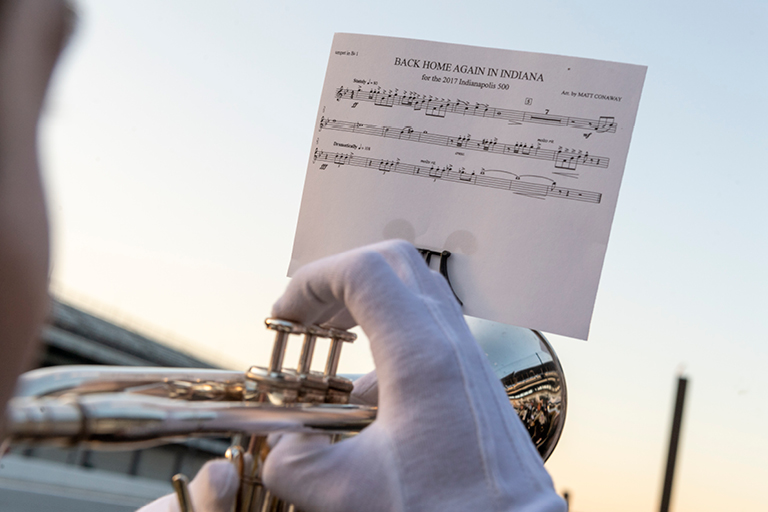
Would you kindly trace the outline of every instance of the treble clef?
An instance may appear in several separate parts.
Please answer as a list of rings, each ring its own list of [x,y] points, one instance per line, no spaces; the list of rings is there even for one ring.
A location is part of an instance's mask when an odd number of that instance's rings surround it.
[[[341,87],[339,87],[336,93],[336,98],[338,102],[339,100],[343,98],[343,94],[344,90],[343,86]]]

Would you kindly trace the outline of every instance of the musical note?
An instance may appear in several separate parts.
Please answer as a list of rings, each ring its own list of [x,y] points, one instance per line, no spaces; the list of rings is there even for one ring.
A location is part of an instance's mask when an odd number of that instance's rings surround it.
[[[560,147],[558,150],[545,149],[535,146],[522,143],[499,143],[496,138],[476,140],[469,137],[459,137],[414,131],[411,127],[398,128],[386,126],[380,126],[355,122],[334,120],[325,120],[321,125],[321,130],[330,130],[357,133],[378,137],[399,139],[417,143],[462,148],[469,150],[536,159],[541,160],[554,161],[554,166],[559,169],[575,170],[577,165],[605,168],[609,166],[609,157],[591,156],[589,153]]]
[[[348,164],[351,158],[353,158],[353,154],[348,154],[332,153],[334,156],[333,163],[339,166],[346,165]],[[327,156],[331,153],[326,153]]]
[[[395,173],[427,178],[437,181],[456,183],[510,191],[515,194],[539,199],[548,198],[564,199],[595,204],[601,204],[602,193],[562,187],[552,180],[543,176],[531,175],[520,176],[508,171],[483,169],[479,172],[473,171],[469,172],[463,167],[456,171],[451,164],[443,166],[432,164],[427,168],[422,165],[404,163],[399,160],[387,160],[356,156],[352,153],[346,154],[340,153],[315,151],[316,160],[333,163],[339,165],[368,168],[387,173]],[[498,173],[512,176],[512,178],[494,176],[489,173]]]
[[[476,179],[474,171],[470,174],[466,172],[464,168],[459,169],[459,180],[466,183],[472,183],[474,180],[476,183]]]
[[[616,125],[614,117],[610,117],[600,116],[596,130],[599,133],[611,132],[615,132],[616,128]]]
[[[426,116],[443,118],[448,114],[466,115],[505,120],[512,124],[533,123],[573,128],[584,130],[592,130],[598,133],[616,133],[617,125],[614,117],[602,116],[598,120],[564,116],[547,113],[540,113],[492,107],[486,104],[477,104],[470,106],[468,102],[460,100],[439,99],[411,92],[406,94],[398,94],[398,91],[385,91],[380,88],[364,91],[341,87],[336,92],[336,100],[355,100],[372,102],[377,106],[391,107],[398,106],[411,108],[415,111],[423,110]]]

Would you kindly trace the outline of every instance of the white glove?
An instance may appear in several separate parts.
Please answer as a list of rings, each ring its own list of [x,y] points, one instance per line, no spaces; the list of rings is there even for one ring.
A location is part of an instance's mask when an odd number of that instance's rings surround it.
[[[204,464],[193,480],[189,483],[189,493],[195,512],[230,512],[233,507],[239,484],[239,476],[235,467],[230,461],[223,459],[217,459]],[[180,512],[177,494],[169,494],[158,499],[141,508],[136,512]]]
[[[378,415],[376,421],[359,435],[331,446],[327,437],[294,434],[281,436],[265,461],[264,484],[277,495],[307,512],[466,511],[564,512],[565,504],[555,491],[541,459],[486,358],[469,331],[457,303],[444,278],[427,267],[418,252],[407,242],[390,241],[323,259],[301,268],[273,309],[273,316],[309,324],[328,324],[346,329],[358,323],[369,337],[378,379]],[[358,385],[356,394],[364,401],[376,400],[376,376],[368,376]]]

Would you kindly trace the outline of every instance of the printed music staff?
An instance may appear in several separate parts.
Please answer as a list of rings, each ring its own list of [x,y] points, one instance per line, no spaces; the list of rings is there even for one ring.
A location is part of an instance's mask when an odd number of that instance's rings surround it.
[[[547,149],[524,143],[501,143],[495,139],[473,139],[468,136],[454,136],[435,134],[424,131],[417,131],[408,126],[401,128],[360,123],[349,121],[341,121],[322,117],[319,126],[320,130],[330,130],[362,134],[366,135],[433,145],[460,148],[468,150],[549,161],[553,161],[557,169],[575,170],[577,165],[581,165],[607,169],[610,161],[607,157],[591,155],[587,152],[565,148],[553,149]]]
[[[396,173],[443,181],[511,191],[515,194],[541,199],[549,197],[590,203],[600,204],[602,197],[601,193],[562,187],[552,180],[541,176],[519,176],[509,171],[484,169],[470,172],[463,168],[456,170],[450,164],[445,166],[403,163],[399,159],[393,160],[379,159],[333,152],[327,152],[315,149],[312,162],[331,162],[339,166],[346,165],[380,171],[384,173]],[[500,177],[495,174],[503,174],[511,177]]]
[[[598,120],[542,113],[523,111],[494,107],[484,104],[477,103],[473,105],[461,100],[452,100],[440,99],[411,92],[399,94],[397,90],[384,92],[381,88],[364,91],[360,88],[356,89],[339,87],[336,93],[336,100],[353,100],[356,106],[360,101],[373,103],[377,106],[390,107],[397,106],[408,107],[416,111],[423,111],[425,115],[433,117],[444,117],[448,114],[452,114],[505,120],[512,124],[533,123],[574,128],[584,130],[592,130],[598,133],[616,133],[617,124],[614,117],[602,116]]]

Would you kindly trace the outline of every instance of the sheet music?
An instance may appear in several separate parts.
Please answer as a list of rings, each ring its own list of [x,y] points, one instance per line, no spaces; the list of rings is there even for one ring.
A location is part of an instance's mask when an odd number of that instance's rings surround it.
[[[461,300],[465,314],[586,340],[596,293],[645,74],[646,67],[612,62],[374,36],[335,34],[316,123],[289,274],[314,259],[385,239],[401,237],[426,250],[451,252],[447,268],[454,291]]]

